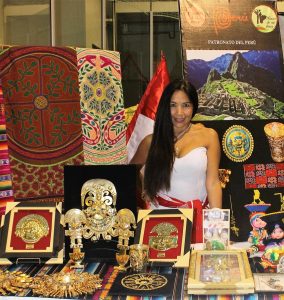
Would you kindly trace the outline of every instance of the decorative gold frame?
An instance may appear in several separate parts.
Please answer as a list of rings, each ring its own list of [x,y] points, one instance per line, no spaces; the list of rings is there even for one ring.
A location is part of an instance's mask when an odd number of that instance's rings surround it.
[[[191,254],[188,279],[188,294],[204,294],[214,295],[235,294],[246,294],[254,292],[254,282],[247,255],[245,250],[239,249],[235,250],[223,250],[217,251],[197,250],[193,250]],[[222,280],[222,276],[224,276],[224,269],[221,268],[227,268],[227,280]],[[209,268],[214,269],[214,271],[209,272]],[[211,280],[210,276],[216,276]],[[212,264],[208,261],[212,259]],[[219,262],[223,260],[222,264]],[[220,264],[218,266],[217,260]]]
[[[23,262],[31,263],[29,262],[52,264],[59,264],[63,263],[64,227],[64,221],[62,213],[62,203],[38,203],[12,202],[8,202],[6,208],[5,214],[1,217],[0,234],[0,265],[9,265],[16,262],[25,263]],[[41,244],[41,240],[33,242],[33,244],[29,244],[28,242],[21,241],[22,244],[26,243],[26,247],[18,244],[21,237],[17,236],[15,229],[20,222],[27,216],[36,215],[38,216],[45,215],[48,225],[48,234],[45,238],[45,243]]]
[[[193,215],[193,210],[188,208],[183,209],[170,209],[148,210],[139,210],[138,212],[137,227],[135,237],[135,243],[143,244],[150,244],[144,241],[151,238],[147,234],[146,228],[151,220],[153,220],[157,223],[162,223],[172,218],[180,221],[180,227],[182,227],[182,232],[178,235],[182,238],[178,242],[180,250],[178,254],[174,257],[170,258],[165,255],[165,257],[157,257],[155,258],[151,257],[151,247],[150,250],[149,257],[149,261],[153,263],[169,263],[173,264],[173,267],[189,267],[190,251],[190,245],[192,225]]]

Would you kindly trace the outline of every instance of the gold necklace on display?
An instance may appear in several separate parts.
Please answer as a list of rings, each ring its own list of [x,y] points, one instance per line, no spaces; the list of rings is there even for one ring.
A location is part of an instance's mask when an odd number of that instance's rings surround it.
[[[175,153],[176,157],[179,157],[179,154],[180,150],[177,145],[176,143],[189,131],[192,125],[192,123],[189,123],[188,127],[185,129],[175,137],[175,143],[174,147],[175,149]]]

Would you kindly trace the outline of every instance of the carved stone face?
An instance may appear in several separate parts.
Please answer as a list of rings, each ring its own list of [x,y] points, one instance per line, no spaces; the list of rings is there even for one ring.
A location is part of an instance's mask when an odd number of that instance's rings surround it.
[[[81,190],[81,205],[88,217],[92,220],[93,226],[98,227],[102,226],[104,228],[108,227],[112,221],[114,215],[116,215],[116,202],[117,194],[116,189],[114,185],[111,181],[104,179],[91,179],[84,183]]]

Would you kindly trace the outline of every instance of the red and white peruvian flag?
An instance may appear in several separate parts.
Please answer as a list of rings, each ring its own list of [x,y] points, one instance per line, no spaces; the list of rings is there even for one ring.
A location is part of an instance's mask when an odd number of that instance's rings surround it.
[[[153,77],[149,83],[144,94],[141,99],[133,117],[127,129],[126,133],[126,137],[128,157],[128,162],[130,162],[136,151],[140,143],[145,137],[153,132],[154,121],[158,105],[163,91],[170,81],[165,57],[162,53],[160,62]]]

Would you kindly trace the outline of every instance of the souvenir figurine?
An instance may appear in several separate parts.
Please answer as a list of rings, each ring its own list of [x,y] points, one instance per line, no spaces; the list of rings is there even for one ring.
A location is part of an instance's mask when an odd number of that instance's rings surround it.
[[[246,209],[251,212],[250,217],[249,215],[250,221],[250,223],[252,227],[252,231],[250,231],[248,240],[251,245],[250,249],[247,251],[250,253],[254,253],[259,251],[263,251],[265,247],[263,244],[263,238],[264,240],[267,236],[267,232],[265,228],[266,224],[266,223],[261,217],[265,215],[265,211],[272,205],[267,203],[266,203],[260,199],[260,193],[258,190],[254,190],[254,194],[252,203],[245,205]]]
[[[248,241],[253,245],[254,245],[258,246],[258,250],[261,251],[264,249],[263,240],[264,239],[267,237],[267,232],[265,228],[266,224],[267,223],[260,218],[266,214],[263,212],[255,212],[250,215],[250,223],[253,229],[254,230],[250,231]]]
[[[269,236],[262,241],[265,246],[264,252],[261,258],[261,265],[264,271],[272,272],[276,272],[278,264],[280,260],[284,255],[284,225],[283,221],[284,219],[284,211],[279,211],[281,212],[276,212],[262,216],[261,219],[267,223],[266,227],[268,235]]]

